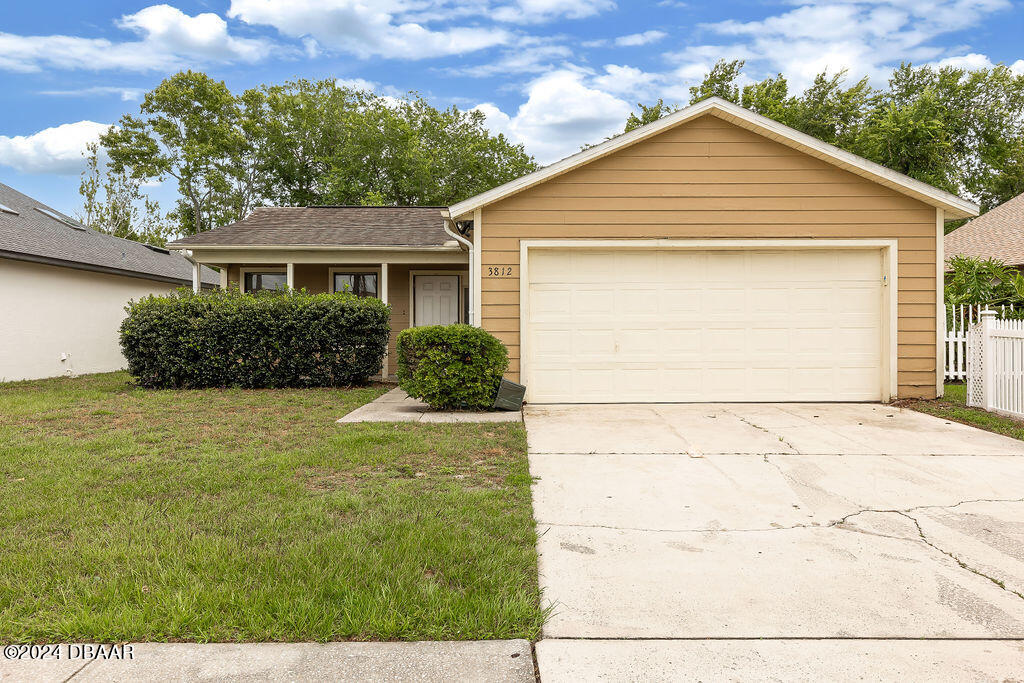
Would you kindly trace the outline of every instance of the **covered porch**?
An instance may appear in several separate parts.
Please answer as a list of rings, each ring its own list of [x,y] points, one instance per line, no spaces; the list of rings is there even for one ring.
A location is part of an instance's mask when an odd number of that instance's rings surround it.
[[[412,326],[471,322],[476,298],[470,291],[471,241],[451,230],[441,207],[406,207],[318,206],[310,207],[259,207],[243,220],[170,243],[167,247],[180,250],[193,262],[195,274],[202,264],[220,269],[220,287],[249,292],[258,290],[303,289],[311,293],[352,292],[358,296],[378,297],[392,307],[390,351],[381,375],[386,377],[396,372],[395,340],[399,332]]]
[[[370,259],[365,256],[351,253],[339,256],[339,260],[318,262],[299,261],[293,254],[291,260],[265,259],[250,259],[240,262],[211,261],[194,256],[198,262],[220,268],[220,288],[233,288],[243,292],[282,289],[303,289],[311,293],[330,293],[348,291],[360,296],[372,296],[380,299],[391,306],[391,336],[386,367],[382,369],[382,377],[393,376],[397,372],[395,346],[398,332],[412,326],[468,322],[470,318],[468,255],[455,251],[417,259],[413,256]]]

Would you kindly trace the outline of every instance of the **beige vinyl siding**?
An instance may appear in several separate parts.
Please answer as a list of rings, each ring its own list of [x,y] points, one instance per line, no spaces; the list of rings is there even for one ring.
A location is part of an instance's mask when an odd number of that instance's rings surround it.
[[[516,380],[519,368],[519,243],[521,239],[763,238],[861,238],[898,240],[897,371],[900,397],[936,395],[935,208],[713,116],[705,115],[635,145],[627,147],[483,208],[481,222],[481,323],[508,346],[512,361],[509,374]],[[488,277],[487,266],[512,266],[511,277]]]

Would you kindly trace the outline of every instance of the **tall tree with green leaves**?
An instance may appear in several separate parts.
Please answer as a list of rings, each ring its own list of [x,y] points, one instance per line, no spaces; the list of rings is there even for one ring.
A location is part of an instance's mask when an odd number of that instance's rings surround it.
[[[784,74],[740,87],[744,62],[719,60],[698,85],[690,88],[692,104],[714,95],[738,103],[755,112],[935,186],[978,199],[984,211],[1024,192],[1024,75],[1015,74],[1004,65],[971,71],[949,67],[939,69],[902,64],[894,71],[885,89],[875,90],[865,77],[848,86],[846,71],[819,74],[802,94],[790,95]],[[656,106],[640,106],[641,116],[631,113],[626,126],[644,125],[667,113]]]
[[[101,137],[101,143],[108,153],[114,172],[126,171],[134,180],[163,180],[169,177],[175,180],[181,197],[174,213],[183,234],[193,234],[240,218],[251,210],[255,195],[249,191],[245,171],[251,150],[240,128],[240,112],[238,103],[225,84],[198,72],[186,71],[170,77],[146,94],[138,116],[124,115],[117,126]]]
[[[86,152],[86,169],[81,173],[80,192],[84,204],[77,216],[78,220],[91,229],[111,235],[162,247],[173,234],[173,225],[162,215],[158,202],[142,194],[139,181],[132,178],[122,170],[118,172],[108,167],[103,167],[99,159],[98,143],[89,143]]]
[[[745,60],[736,60],[728,61],[721,59],[713,66],[711,70],[698,85],[689,88],[691,105],[712,97],[718,97],[739,104],[741,91],[737,83],[739,77],[745,64]]]

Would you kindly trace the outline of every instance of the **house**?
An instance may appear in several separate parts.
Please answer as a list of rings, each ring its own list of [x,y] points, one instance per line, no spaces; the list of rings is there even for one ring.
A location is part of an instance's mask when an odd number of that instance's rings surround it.
[[[0,381],[7,381],[116,370],[126,365],[118,343],[118,331],[127,301],[153,294],[163,294],[192,282],[192,267],[180,254],[89,230],[76,221],[46,205],[0,183]],[[203,268],[203,284],[216,286],[216,273]]]
[[[966,223],[945,236],[945,255],[947,262],[950,257],[959,255],[983,259],[993,258],[1018,269],[1024,267],[1024,194],[1021,194]]]
[[[222,268],[222,284],[251,289],[282,285],[326,292],[346,288],[390,302],[395,332],[411,325],[467,321],[494,333],[510,350],[509,378],[524,382],[531,402],[873,401],[935,396],[942,392],[942,239],[944,220],[977,216],[978,206],[714,97],[590,148],[547,167],[449,207],[319,207],[259,209],[243,221],[175,242],[198,262]],[[385,373],[395,371],[394,340]]]

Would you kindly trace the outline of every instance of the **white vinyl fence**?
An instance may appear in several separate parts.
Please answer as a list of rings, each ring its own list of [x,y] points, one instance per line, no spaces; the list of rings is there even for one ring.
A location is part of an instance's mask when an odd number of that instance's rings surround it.
[[[947,327],[945,339],[945,380],[966,381],[968,374],[968,363],[967,352],[968,332],[972,325],[980,321],[980,314],[985,305],[946,305],[946,319]],[[1006,310],[1013,311],[1014,307],[1012,305],[993,307],[1002,315]]]
[[[972,327],[968,334],[969,371],[967,379],[967,404],[990,411],[1024,418],[1024,320],[998,320],[996,311],[986,310],[981,313],[981,320]]]

